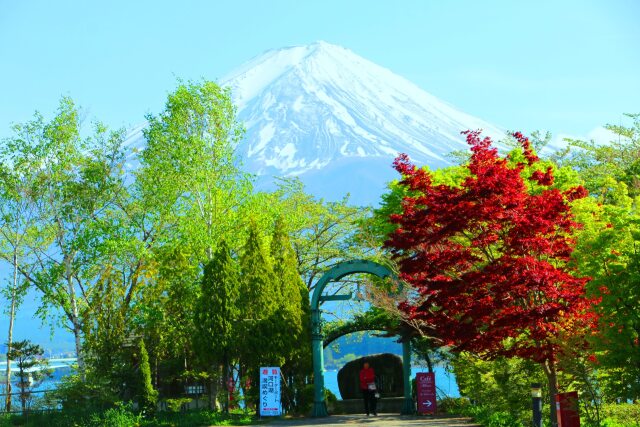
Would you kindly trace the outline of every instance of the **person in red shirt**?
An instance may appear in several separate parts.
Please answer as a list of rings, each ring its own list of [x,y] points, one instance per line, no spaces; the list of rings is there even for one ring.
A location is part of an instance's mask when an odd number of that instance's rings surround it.
[[[377,417],[376,405],[376,399],[375,395],[377,390],[375,379],[375,371],[370,367],[368,362],[364,362],[362,370],[361,368],[359,376],[360,382],[360,388],[363,395],[365,411],[368,417],[372,413]]]

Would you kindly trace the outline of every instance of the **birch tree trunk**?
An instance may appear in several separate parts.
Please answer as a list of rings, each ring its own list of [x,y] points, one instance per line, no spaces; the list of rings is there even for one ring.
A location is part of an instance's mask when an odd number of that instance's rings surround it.
[[[10,364],[11,360],[9,356],[12,348],[12,339],[14,323],[16,300],[17,295],[18,265],[17,249],[14,247],[13,256],[13,280],[11,292],[11,303],[9,315],[9,325],[7,342],[6,373],[5,387],[6,397],[5,408],[6,412],[11,412],[11,394],[12,390],[11,381],[11,368]]]
[[[86,378],[85,373],[85,365],[82,350],[81,333],[82,335],[81,325],[77,301],[69,259],[65,259],[65,270],[67,282],[67,289],[69,296],[69,301],[71,305],[71,319],[75,344],[79,375],[83,382]]]

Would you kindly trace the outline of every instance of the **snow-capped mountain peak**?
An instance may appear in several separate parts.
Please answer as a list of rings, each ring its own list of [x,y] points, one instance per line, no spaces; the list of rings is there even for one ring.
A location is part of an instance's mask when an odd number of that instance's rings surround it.
[[[499,129],[481,120],[461,112],[426,92],[407,80],[357,55],[348,49],[324,42],[317,42],[309,45],[289,47],[268,51],[254,58],[224,78],[220,83],[231,88],[239,119],[244,122],[247,130],[244,147],[245,163],[258,174],[299,175],[351,158],[374,158],[391,160],[399,152],[406,152],[418,163],[440,166],[448,164],[447,154],[453,150],[466,149],[466,144],[460,134],[461,130],[482,128],[486,134],[496,137],[503,135]]]

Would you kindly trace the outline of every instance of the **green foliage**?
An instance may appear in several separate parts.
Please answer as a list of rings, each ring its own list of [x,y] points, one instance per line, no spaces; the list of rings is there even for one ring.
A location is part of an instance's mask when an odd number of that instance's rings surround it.
[[[471,406],[462,410],[462,414],[473,418],[475,422],[484,427],[524,427],[529,425],[529,421],[524,421],[513,414],[505,411],[497,411],[491,407],[487,406]]]
[[[174,399],[165,399],[166,405],[167,405],[167,409],[169,412],[176,413],[181,412],[184,405],[189,403],[193,399],[189,398],[178,398]]]
[[[194,347],[196,335],[194,314],[200,286],[198,282],[199,274],[197,264],[187,251],[177,248],[177,241],[174,245],[156,249],[153,256],[155,265],[154,272],[140,292],[133,317],[136,328],[145,337],[150,355],[157,363],[157,388],[165,390],[172,390],[176,383],[181,380],[181,375],[185,369],[185,361],[195,362],[195,351]]]
[[[277,297],[278,308],[272,317],[273,325],[277,331],[272,337],[278,346],[278,352],[286,359],[282,369],[283,375],[287,382],[286,391],[286,399],[283,399],[286,410],[295,411],[294,404],[299,390],[305,386],[308,374],[312,367],[309,293],[298,271],[298,266],[295,254],[282,217],[277,217],[271,238],[270,253],[273,264],[274,276],[278,292]]]
[[[337,401],[338,400],[334,393],[329,390],[330,389],[325,388],[324,391],[325,398],[327,403],[330,404],[335,404]]]
[[[18,388],[22,411],[26,412],[32,397],[31,391],[36,388],[47,378],[51,376],[51,371],[48,367],[48,360],[43,358],[44,350],[41,346],[34,344],[28,340],[21,340],[13,343],[7,357],[15,362],[17,369],[16,375],[17,379],[16,384]]]
[[[272,322],[271,319],[278,307],[278,288],[270,261],[263,248],[262,238],[255,224],[250,224],[249,233],[240,258],[241,275],[238,305],[242,311],[238,320],[240,331],[239,348],[240,346],[242,354],[241,358],[246,365],[257,372],[257,368],[263,363],[279,365],[285,360],[277,352],[279,346],[273,338],[280,332]]]
[[[124,157],[121,148],[124,135],[122,131],[110,132],[103,125],[96,123],[89,137],[82,137],[79,109],[70,98],[61,98],[55,117],[48,121],[38,114],[30,122],[13,126],[14,136],[5,141],[0,169],[7,185],[2,192],[5,196],[10,195],[15,203],[7,205],[12,212],[3,212],[3,221],[26,212],[19,227],[26,234],[20,245],[20,256],[30,254],[26,263],[22,262],[18,269],[24,280],[39,290],[42,296],[42,304],[37,312],[41,318],[49,320],[47,314],[52,307],[75,335],[80,370],[84,371],[82,348],[83,316],[89,306],[94,284],[109,264],[101,257],[109,239],[103,234],[112,220],[111,216],[124,193],[122,171]]]
[[[315,391],[314,384],[307,384],[301,387],[297,396],[297,399],[295,407],[295,412],[306,415],[310,413],[314,400],[314,395]]]
[[[139,365],[139,393],[137,399],[139,407],[143,412],[145,414],[154,414],[156,410],[157,406],[158,392],[153,387],[151,377],[151,370],[149,362],[149,357],[144,344],[144,340],[140,340],[138,349]]]
[[[140,427],[195,427],[219,425],[223,426],[231,425],[235,426],[244,425],[255,425],[265,423],[257,418],[240,411],[227,414],[215,411],[205,410],[194,410],[181,413],[161,413],[153,419],[144,421]]]
[[[437,406],[438,412],[453,415],[460,415],[467,412],[470,408],[471,404],[468,398],[462,397],[456,398],[450,397],[446,397],[437,401]]]
[[[195,82],[179,82],[178,86],[168,97],[164,110],[158,116],[150,115],[146,118],[150,124],[144,132],[147,145],[142,153],[141,166],[137,179],[143,203],[153,208],[152,214],[157,222],[172,226],[163,232],[163,240],[172,241],[178,238],[187,245],[199,260],[210,260],[217,243],[223,238],[234,243],[234,236],[244,223],[246,217],[240,214],[242,206],[250,197],[252,190],[250,175],[241,171],[235,149],[243,134],[243,127],[237,122],[229,91],[210,81]]]
[[[492,425],[503,425],[497,423],[512,420],[519,420],[523,425],[527,425],[531,415],[530,407],[531,397],[530,392],[532,383],[545,383],[545,377],[539,364],[527,360],[516,358],[502,358],[492,361],[484,361],[465,353],[453,355],[451,363],[461,395],[471,400],[472,404],[480,409],[473,409],[479,412],[473,415],[484,419],[485,415],[492,415]],[[549,401],[547,398],[543,398],[543,402]],[[543,393],[549,393],[545,389]],[[488,417],[486,422],[490,422]],[[482,423],[479,419],[475,420]]]
[[[144,417],[133,410],[130,404],[119,404],[106,410],[81,412],[53,411],[34,412],[27,415],[6,414],[0,415],[0,427],[20,426],[29,427],[126,427],[195,427],[219,425],[255,425],[264,422],[243,413],[224,414],[216,411],[200,410],[187,411],[178,413],[174,412],[162,412],[153,417]]]
[[[632,198],[640,195],[640,114],[624,114],[631,122],[631,126],[626,126],[621,123],[617,125],[609,124],[604,126],[615,135],[608,144],[598,144],[594,141],[568,140],[571,148],[559,160],[561,164],[570,166],[579,172],[585,181],[590,192],[597,195],[608,188],[606,182],[610,179],[624,183],[627,187]]]
[[[327,268],[343,260],[363,258],[373,247],[369,242],[359,237],[360,223],[366,218],[369,209],[350,205],[347,198],[337,202],[328,202],[316,199],[312,196],[305,193],[302,184],[298,181],[286,181],[278,192],[280,210],[279,214],[284,220],[283,225],[286,231],[291,237],[291,243],[294,249],[299,274],[302,278],[309,292],[311,292],[316,283]]]
[[[285,231],[282,217],[276,219],[271,241],[270,252],[271,256],[278,300],[278,307],[274,321],[281,330],[288,329],[289,333],[281,336],[286,340],[281,343],[280,352],[286,357],[289,352],[293,351],[292,346],[305,345],[301,340],[309,338],[304,334],[305,318],[309,316],[310,312],[303,313],[303,304],[309,300],[308,292],[298,272],[295,254],[289,238]]]
[[[620,135],[620,141],[601,147],[593,145],[575,154],[580,161],[579,169],[591,187],[594,196],[575,208],[584,227],[577,237],[578,246],[574,257],[578,269],[592,278],[588,288],[591,294],[602,299],[596,309],[600,317],[598,333],[589,338],[593,349],[592,360],[597,363],[598,377],[605,401],[640,399],[640,288],[638,284],[640,280],[640,214],[638,210],[638,178],[632,172],[634,159],[640,158],[640,116],[632,116],[635,125],[631,128],[609,125],[609,129]]]
[[[640,404],[636,403],[623,403],[621,404],[607,404],[603,406],[603,416],[605,420],[603,425],[607,427],[636,427],[640,426]]]
[[[237,328],[240,311],[238,304],[239,292],[239,270],[224,239],[219,245],[214,257],[205,267],[201,287],[200,295],[197,302],[195,313],[196,338],[197,348],[205,366],[208,367],[214,364],[220,364],[236,355],[236,345]]]
[[[39,198],[41,190],[38,168],[40,159],[29,141],[19,137],[4,139],[0,145],[0,260],[11,266],[13,279],[7,281],[7,286],[0,289],[2,295],[8,303],[5,309],[8,319],[9,329],[7,339],[7,354],[11,351],[13,336],[13,329],[16,311],[25,297],[30,282],[23,280],[21,273],[33,261],[34,251],[47,246],[50,236],[45,232],[47,227],[39,219]],[[6,410],[11,412],[11,366],[8,362],[5,375]],[[20,135],[20,126],[13,129]]]
[[[61,98],[57,112],[50,119],[36,114],[32,120],[14,127],[14,135],[0,143],[0,256],[6,263],[18,254],[16,282],[7,290],[17,305],[27,285],[36,287],[42,302],[37,314],[45,321],[61,323],[75,334],[79,374],[65,379],[57,391],[47,395],[52,405],[61,404],[66,415],[84,420],[93,413],[96,419],[126,417],[127,408],[115,407],[117,402],[138,401],[140,408],[152,413],[153,387],[163,391],[163,398],[181,398],[186,383],[216,382],[220,373],[217,364],[226,364],[225,375],[248,378],[262,362],[282,366],[289,402],[296,402],[311,373],[309,290],[326,267],[344,259],[362,257],[363,245],[354,238],[360,221],[368,210],[350,206],[347,199],[330,203],[308,196],[298,180],[285,180],[275,193],[255,192],[251,176],[243,171],[235,152],[243,134],[228,90],[208,81],[179,82],[160,113],[147,116],[149,125],[144,131],[146,150],[132,154],[124,144],[125,131],[111,131],[98,122],[90,129],[82,128],[83,113],[71,98]],[[141,166],[134,171],[125,171],[125,160],[136,154]],[[145,350],[135,348],[142,336],[145,341]],[[202,374],[196,379],[187,379],[191,373]],[[222,250],[225,260],[214,259]]]
[[[90,416],[88,421],[85,425],[88,427],[138,427],[142,425],[143,419],[142,415],[138,414],[135,414],[130,405],[118,405],[113,408],[108,409],[102,413],[95,413]]]
[[[325,342],[331,342],[340,337],[354,332],[365,331],[386,331],[393,336],[400,326],[398,320],[389,315],[385,310],[375,307],[370,307],[367,311],[355,314],[349,321],[339,320],[323,323],[323,333],[325,338]]]
[[[240,287],[238,265],[232,257],[225,240],[220,243],[212,260],[205,266],[200,295],[196,304],[195,319],[195,339],[198,356],[202,368],[210,372],[210,377],[215,381],[218,376],[218,367],[222,366],[224,370],[223,384],[226,384],[228,373],[238,356],[238,337],[240,329],[238,321],[240,317],[239,296]],[[227,397],[224,402],[229,402]]]

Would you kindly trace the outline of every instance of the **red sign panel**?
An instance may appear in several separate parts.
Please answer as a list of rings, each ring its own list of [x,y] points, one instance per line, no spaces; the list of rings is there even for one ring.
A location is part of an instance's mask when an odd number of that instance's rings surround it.
[[[416,373],[416,380],[417,406],[417,412],[421,414],[435,414],[437,410],[435,377],[434,373]]]
[[[558,427],[580,427],[580,422],[578,400],[578,396],[577,392],[568,392],[566,393],[558,393],[556,396],[556,408],[558,423]]]

